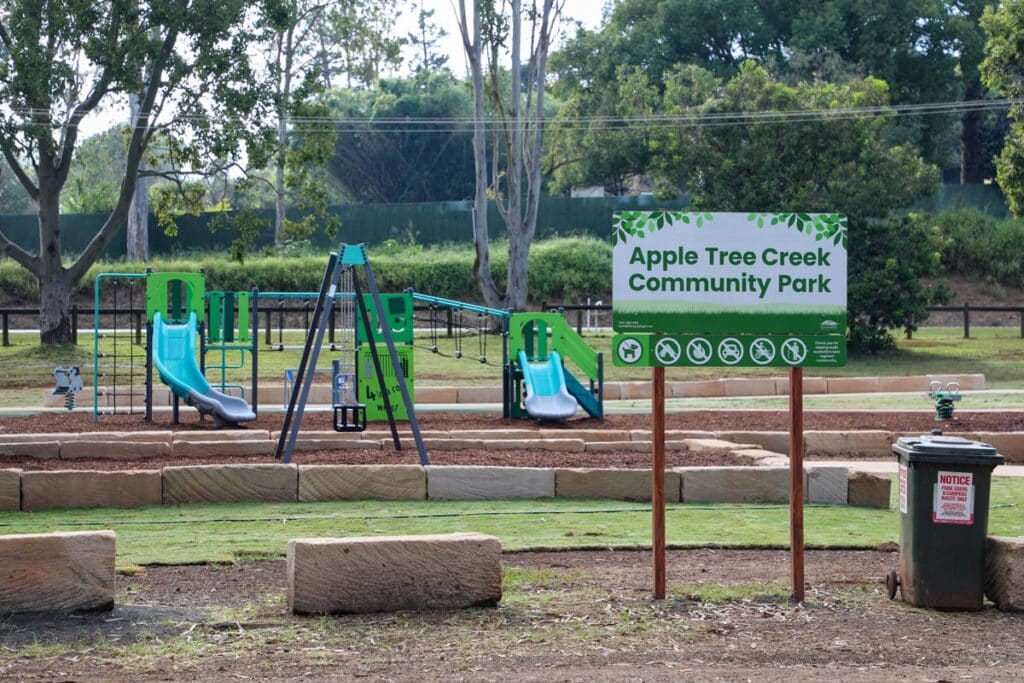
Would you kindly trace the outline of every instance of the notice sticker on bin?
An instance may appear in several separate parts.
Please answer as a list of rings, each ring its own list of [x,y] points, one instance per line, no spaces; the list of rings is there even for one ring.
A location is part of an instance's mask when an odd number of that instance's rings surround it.
[[[932,518],[934,523],[941,524],[952,524],[969,525],[974,523],[974,495],[973,474],[965,472],[947,472],[939,471],[934,489]]]
[[[908,506],[908,471],[906,465],[901,463],[898,470],[899,492],[899,512],[906,515]]]

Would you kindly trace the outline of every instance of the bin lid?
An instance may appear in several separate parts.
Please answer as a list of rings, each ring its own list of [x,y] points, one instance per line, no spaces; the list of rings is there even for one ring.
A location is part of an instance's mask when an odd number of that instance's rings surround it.
[[[908,462],[934,462],[951,464],[980,465],[988,465],[995,466],[1003,463],[1004,459],[992,445],[982,442],[974,441],[960,437],[933,434],[908,437],[900,437],[892,447],[893,452]]]

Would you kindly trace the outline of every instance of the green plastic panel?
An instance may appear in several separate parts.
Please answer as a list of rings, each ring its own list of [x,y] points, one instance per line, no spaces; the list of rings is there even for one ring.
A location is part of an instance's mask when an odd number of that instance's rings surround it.
[[[167,321],[187,322],[192,312],[196,314],[199,323],[205,322],[205,277],[203,273],[184,272],[147,273],[146,315],[148,321],[152,322],[155,313],[160,312]],[[185,297],[180,299],[183,288]]]
[[[358,348],[357,357],[359,385],[358,390],[358,401],[366,406],[367,421],[379,421],[388,419],[383,396],[375,371],[370,347],[365,344]],[[385,390],[390,399],[391,406],[396,420],[408,420],[408,414],[402,399],[401,390],[386,345],[378,344],[377,349],[385,382]],[[414,348],[410,346],[397,346],[396,350],[407,385],[410,396],[414,396]]]
[[[413,345],[414,321],[413,298],[409,293],[381,294],[384,314],[389,326],[395,344]],[[378,343],[384,343],[385,339],[378,318],[376,309],[371,294],[363,294],[363,301],[370,320],[370,324],[373,329],[373,340]],[[357,315],[357,344],[363,344],[367,342],[366,330],[361,317]]]

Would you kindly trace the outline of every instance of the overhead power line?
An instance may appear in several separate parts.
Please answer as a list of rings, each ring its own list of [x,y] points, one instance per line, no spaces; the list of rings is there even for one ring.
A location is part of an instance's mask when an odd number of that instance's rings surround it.
[[[962,114],[968,112],[998,111],[1024,105],[1024,98],[1007,98],[929,103],[819,109],[711,112],[690,111],[671,114],[650,114],[623,116],[593,115],[544,119],[544,127],[551,131],[582,131],[597,127],[609,130],[625,130],[636,127],[655,128],[697,128],[762,124],[794,124],[858,119],[882,116],[899,117]],[[440,134],[467,133],[473,130],[474,120],[470,117],[363,117],[324,116],[320,117],[291,117],[289,121],[294,132],[317,132],[327,123],[340,133],[372,132],[379,134]],[[33,118],[32,125],[39,125],[41,118],[50,114],[46,111],[16,108],[12,113]],[[505,122],[486,118],[485,125],[490,131],[497,128],[508,129]],[[181,119],[202,124],[216,119],[210,116],[186,116]]]

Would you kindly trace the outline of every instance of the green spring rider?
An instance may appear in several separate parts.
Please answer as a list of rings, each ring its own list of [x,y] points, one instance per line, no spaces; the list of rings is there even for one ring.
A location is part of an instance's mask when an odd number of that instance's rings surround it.
[[[937,422],[947,421],[952,419],[954,414],[954,403],[962,399],[959,383],[954,381],[947,383],[943,389],[942,383],[936,380],[930,383],[928,396],[935,402],[936,415],[935,420]]]

